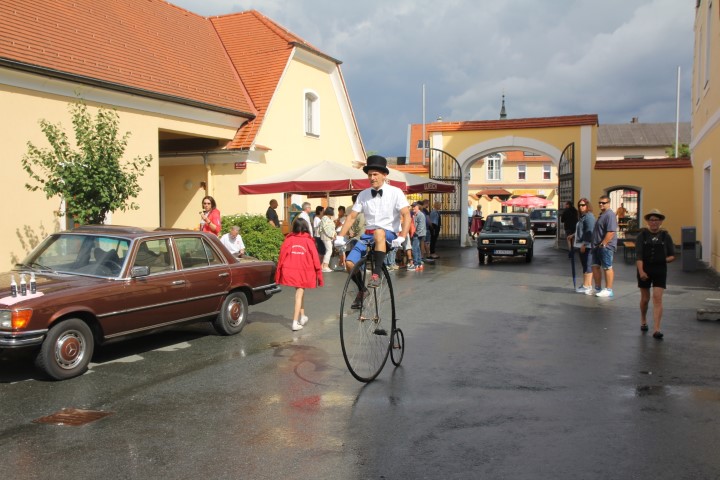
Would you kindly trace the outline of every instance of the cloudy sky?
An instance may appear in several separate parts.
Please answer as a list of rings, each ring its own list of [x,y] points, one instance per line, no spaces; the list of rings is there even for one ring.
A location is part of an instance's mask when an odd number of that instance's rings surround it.
[[[535,117],[597,113],[601,124],[625,123],[638,116],[641,122],[674,122],[676,117],[677,67],[681,67],[680,121],[689,121],[693,46],[694,0],[372,0],[354,1],[332,0],[168,0],[202,16],[222,15],[254,8],[342,63],[342,69],[366,150],[390,156],[405,155],[408,124],[422,122],[422,89],[425,84],[426,121],[490,120],[498,118],[503,92],[509,118]]]

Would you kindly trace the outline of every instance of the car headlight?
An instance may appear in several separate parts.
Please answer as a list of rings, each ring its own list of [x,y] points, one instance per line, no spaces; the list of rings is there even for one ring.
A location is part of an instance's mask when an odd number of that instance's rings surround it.
[[[555,222],[549,224],[550,227],[554,227],[557,225],[554,223]]]
[[[519,242],[520,245],[525,245],[527,242],[527,240],[525,239],[520,239]]]
[[[0,329],[7,330],[25,328],[28,324],[32,316],[32,309],[19,309],[15,310],[0,310]]]
[[[488,239],[482,239],[481,242],[484,245],[488,245],[490,243]]]

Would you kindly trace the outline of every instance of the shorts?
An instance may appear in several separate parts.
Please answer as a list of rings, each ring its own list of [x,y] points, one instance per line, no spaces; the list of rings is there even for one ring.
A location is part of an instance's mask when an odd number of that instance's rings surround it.
[[[592,266],[598,266],[605,270],[613,269],[612,268],[613,259],[614,255],[614,251],[608,247],[602,248],[598,246],[593,248],[592,253]]]
[[[358,262],[362,257],[365,253],[367,249],[367,243],[372,242],[374,238],[374,234],[363,234],[359,237],[361,241],[356,242],[353,248],[346,256],[346,260],[354,264]],[[386,237],[386,242],[390,243],[397,237],[395,233],[388,230],[384,230]]]
[[[638,288],[647,289],[654,287],[666,289],[667,267],[667,263],[662,263],[660,264],[644,264],[643,269],[648,276],[648,280],[641,280],[638,272],[637,274]]]

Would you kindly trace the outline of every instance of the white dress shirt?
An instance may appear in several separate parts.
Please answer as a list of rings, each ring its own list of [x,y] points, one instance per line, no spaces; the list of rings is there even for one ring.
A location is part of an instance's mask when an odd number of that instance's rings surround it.
[[[313,225],[311,221],[307,212],[306,211],[302,211],[302,212],[298,214],[298,218],[300,218],[304,219],[307,223],[309,230],[310,235],[313,236]]]
[[[358,195],[356,202],[353,206],[353,210],[359,213],[363,212],[365,219],[365,230],[372,230],[380,228],[397,233],[401,231],[401,219],[400,210],[405,207],[410,207],[403,191],[396,187],[386,183],[381,187],[382,195],[372,196],[371,188],[361,191]]]

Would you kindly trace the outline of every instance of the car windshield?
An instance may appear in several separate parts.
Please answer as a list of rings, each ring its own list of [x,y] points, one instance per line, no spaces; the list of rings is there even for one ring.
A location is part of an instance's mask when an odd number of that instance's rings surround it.
[[[533,210],[530,214],[530,220],[539,220],[552,219],[556,218],[556,210]]]
[[[126,258],[130,243],[128,239],[98,235],[65,233],[50,236],[44,241],[18,266],[22,268],[28,268],[48,272],[97,276],[110,278],[118,276],[122,270]]]
[[[487,219],[483,228],[483,231],[488,232],[513,231],[523,231],[529,229],[527,217],[514,215],[490,215]]]

